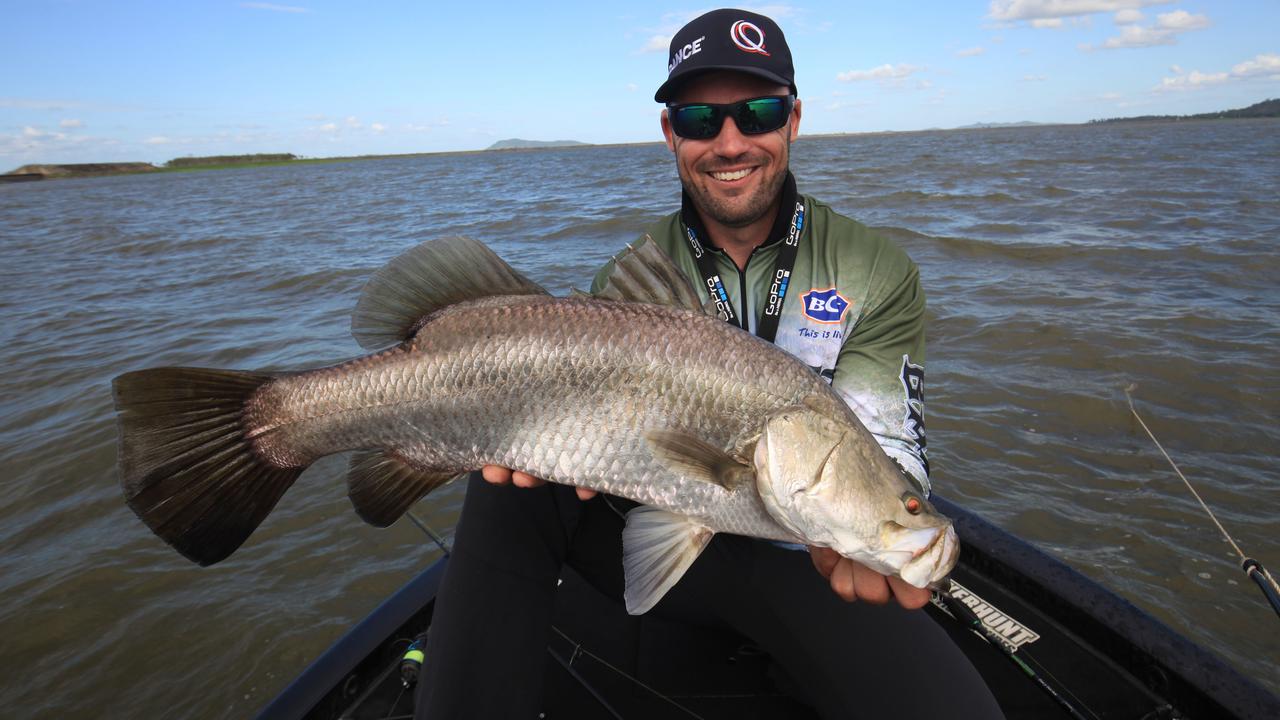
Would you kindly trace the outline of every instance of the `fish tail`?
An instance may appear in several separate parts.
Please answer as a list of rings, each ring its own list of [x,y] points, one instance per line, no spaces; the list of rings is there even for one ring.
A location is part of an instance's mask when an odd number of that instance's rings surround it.
[[[274,375],[260,373],[190,368],[159,368],[126,373],[112,382],[120,430],[119,460],[122,488],[128,505],[149,528],[184,556],[201,565],[211,565],[227,557],[246,540],[306,467],[279,467],[256,454],[242,422],[247,400]]]

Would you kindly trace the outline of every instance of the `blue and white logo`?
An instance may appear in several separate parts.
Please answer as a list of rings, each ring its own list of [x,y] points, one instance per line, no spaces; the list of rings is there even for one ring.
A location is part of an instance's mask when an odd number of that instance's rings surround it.
[[[841,323],[844,314],[850,305],[849,301],[839,294],[834,287],[825,290],[812,289],[802,296],[803,306],[803,314],[808,318],[817,322],[827,324]]]

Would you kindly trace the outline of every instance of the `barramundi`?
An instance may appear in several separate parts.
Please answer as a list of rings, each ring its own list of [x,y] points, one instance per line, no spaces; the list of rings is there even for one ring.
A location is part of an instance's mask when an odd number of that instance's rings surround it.
[[[293,372],[254,372],[191,368],[155,368],[126,373],[113,381],[121,436],[119,461],[126,502],[145,524],[187,558],[206,566],[226,558],[248,538],[306,467],[322,456],[354,450],[348,475],[349,495],[360,518],[377,526],[389,526],[431,491],[463,472],[492,464],[634,500],[622,535],[626,606],[634,614],[651,608],[695,560],[715,532],[833,548],[842,555],[920,588],[944,579],[956,561],[959,546],[951,521],[939,514],[820,375],[783,350],[719,319],[662,251],[647,238],[618,256],[609,284],[597,295],[552,296],[476,240],[451,238],[424,242],[390,262],[367,283],[352,319],[353,333],[370,355],[327,367]]]

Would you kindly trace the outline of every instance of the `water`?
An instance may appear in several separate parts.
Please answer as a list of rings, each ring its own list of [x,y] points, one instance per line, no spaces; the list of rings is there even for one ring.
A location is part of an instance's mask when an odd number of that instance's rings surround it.
[[[159,365],[293,369],[344,359],[360,352],[348,333],[349,314],[364,280],[382,262],[420,240],[451,233],[475,236],[557,293],[588,284],[594,268],[677,202],[674,166],[663,145],[404,158],[302,166],[0,185],[0,403],[0,677],[0,706],[24,716],[92,715],[236,718],[252,714],[357,619],[437,556],[415,528],[404,522],[382,531],[361,525],[344,496],[343,458],[326,460],[308,472],[242,550],[213,568],[195,568],[150,534],[125,507],[117,485],[110,378],[125,371]],[[1280,570],[1278,442],[1280,328],[1280,122],[1046,127],[801,139],[793,149],[799,188],[894,237],[920,265],[929,298],[928,422],[937,489],[1060,558],[1279,692],[1280,638],[1275,618],[1224,543],[1128,413],[1122,389],[1133,382],[1140,411],[1245,550]],[[417,509],[437,528],[449,528],[462,498],[449,488]]]

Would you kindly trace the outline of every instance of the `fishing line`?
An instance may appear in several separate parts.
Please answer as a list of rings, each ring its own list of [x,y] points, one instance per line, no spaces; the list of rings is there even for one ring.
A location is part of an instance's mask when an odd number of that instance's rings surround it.
[[[1275,612],[1280,616],[1280,585],[1265,567],[1258,561],[1246,555],[1220,522],[1212,511],[1166,451],[1135,409],[1131,392],[1137,388],[1136,384],[1130,384],[1124,390],[1131,412],[1197,501],[1241,559],[1241,568],[1250,579],[1257,583]]]
[[[443,538],[434,531],[410,511],[406,513],[412,523],[414,524],[430,538],[440,549],[445,557],[449,557],[451,553]]]
[[[574,654],[587,656],[640,687],[674,706],[694,718],[701,720],[706,720],[693,711],[635,677],[611,664],[603,658],[586,649],[553,624],[552,629],[564,639],[575,646]]]

